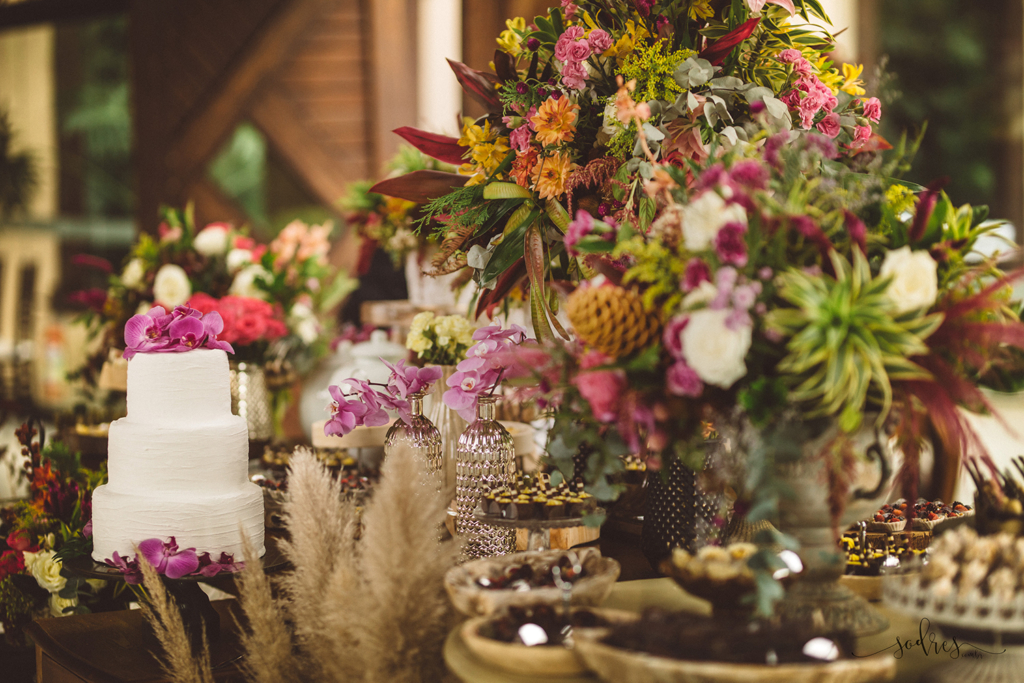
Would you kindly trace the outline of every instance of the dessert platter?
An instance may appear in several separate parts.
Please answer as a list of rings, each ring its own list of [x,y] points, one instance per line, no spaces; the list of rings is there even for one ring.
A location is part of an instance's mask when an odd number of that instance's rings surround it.
[[[551,486],[549,476],[545,474],[519,476],[513,484],[493,487],[484,492],[474,513],[475,518],[491,526],[529,530],[527,550],[549,550],[551,545],[550,529],[584,526],[587,516],[603,516],[604,510],[598,507],[595,498],[584,490],[582,481],[570,483],[563,481],[556,486]]]

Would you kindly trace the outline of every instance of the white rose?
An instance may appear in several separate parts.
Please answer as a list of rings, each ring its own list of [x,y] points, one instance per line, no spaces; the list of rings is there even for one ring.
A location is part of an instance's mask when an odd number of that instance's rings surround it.
[[[711,248],[720,229],[726,224],[735,222],[747,225],[746,209],[737,204],[726,205],[725,200],[714,191],[708,190],[683,208],[682,229],[685,248],[691,251],[703,251]]]
[[[160,268],[155,277],[153,288],[155,300],[162,304],[173,307],[184,304],[188,301],[192,293],[192,289],[187,275],[183,268],[174,264],[166,264]]]
[[[610,137],[614,135],[625,127],[617,117],[618,109],[614,99],[610,99],[605,108],[603,114],[602,127],[601,131]]]
[[[77,606],[79,603],[77,596],[69,599],[62,598],[56,593],[52,593],[50,596],[49,603],[50,615],[56,617],[67,616],[64,612],[64,608]]]
[[[136,258],[131,260],[125,268],[120,278],[123,285],[129,289],[138,289],[142,283],[145,272],[144,266],[141,260]]]
[[[206,227],[197,234],[193,242],[193,245],[196,251],[205,256],[211,257],[225,254],[229,246],[229,232],[226,226],[213,224]]]
[[[26,568],[36,580],[39,586],[51,593],[56,593],[63,589],[67,580],[60,574],[62,563],[53,559],[56,551],[50,550],[44,550],[35,553],[25,552],[24,555]]]
[[[296,334],[301,338],[304,343],[311,344],[315,342],[320,334],[320,327],[313,311],[310,307],[302,303],[296,303],[292,308],[290,317]]]
[[[726,320],[729,315],[729,310],[701,309],[690,315],[689,322],[681,335],[683,356],[686,362],[704,382],[727,389],[746,374],[745,357],[751,345],[752,337],[751,327],[742,325],[735,329],[729,329],[726,325]]]
[[[230,288],[230,294],[235,296],[255,298],[264,298],[265,293],[256,287],[255,281],[258,277],[262,279],[271,279],[271,275],[262,266],[254,264],[246,267],[239,271],[235,277]]]
[[[228,271],[232,273],[253,262],[253,255],[251,251],[246,249],[233,249],[226,255],[226,266]]]
[[[880,277],[894,276],[887,290],[887,295],[894,304],[898,313],[930,308],[935,303],[938,294],[937,263],[924,249],[913,253],[908,245],[887,253],[880,271]]]

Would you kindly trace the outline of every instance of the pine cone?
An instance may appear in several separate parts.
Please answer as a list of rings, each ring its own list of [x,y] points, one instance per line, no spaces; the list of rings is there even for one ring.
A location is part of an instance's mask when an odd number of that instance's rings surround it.
[[[613,358],[625,356],[650,344],[660,332],[660,322],[656,315],[646,312],[640,297],[635,291],[616,286],[580,287],[570,295],[566,304],[566,312],[578,337],[588,345]]]

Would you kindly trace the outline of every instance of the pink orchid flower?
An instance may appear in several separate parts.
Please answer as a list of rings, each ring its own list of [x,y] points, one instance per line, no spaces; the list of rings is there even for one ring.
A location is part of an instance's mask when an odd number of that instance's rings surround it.
[[[155,538],[141,541],[138,547],[140,555],[147,561],[160,573],[172,579],[176,579],[194,573],[199,568],[199,561],[194,548],[179,550],[175,539],[173,535],[167,543]]]

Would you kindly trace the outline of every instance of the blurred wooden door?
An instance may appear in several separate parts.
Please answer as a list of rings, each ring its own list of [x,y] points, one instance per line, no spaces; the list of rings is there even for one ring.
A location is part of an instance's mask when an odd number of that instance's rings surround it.
[[[158,205],[196,201],[197,221],[228,220],[245,222],[245,211],[210,180],[208,166],[241,122],[252,123],[310,196],[327,206],[334,206],[348,183],[377,175],[389,130],[379,125],[382,119],[414,120],[414,73],[398,45],[407,44],[411,0],[135,0],[129,6],[132,46],[133,92],[139,226],[146,231],[156,230]],[[386,97],[388,117],[380,117],[381,96]],[[379,73],[381,63],[394,73]],[[379,28],[385,20],[391,26],[387,32]]]

